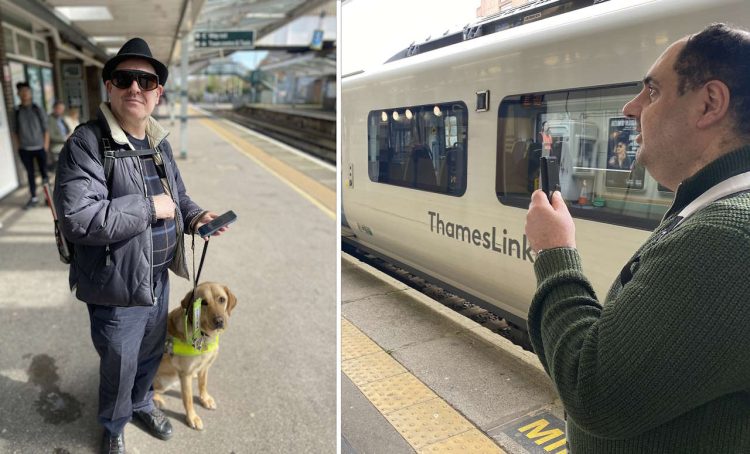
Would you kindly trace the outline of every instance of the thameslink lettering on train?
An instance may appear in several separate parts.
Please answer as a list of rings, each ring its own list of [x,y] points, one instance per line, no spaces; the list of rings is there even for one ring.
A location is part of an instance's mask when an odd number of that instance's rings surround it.
[[[521,241],[507,237],[508,231],[503,229],[501,242],[496,241],[498,236],[496,227],[492,227],[491,231],[483,231],[479,229],[473,229],[468,226],[447,222],[437,212],[427,211],[430,218],[430,231],[440,235],[445,236],[499,253],[534,263],[531,246],[529,244],[526,235],[524,234]]]

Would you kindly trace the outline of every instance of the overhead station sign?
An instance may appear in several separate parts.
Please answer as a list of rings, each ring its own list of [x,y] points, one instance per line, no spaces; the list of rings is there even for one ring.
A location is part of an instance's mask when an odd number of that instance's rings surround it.
[[[194,36],[194,43],[196,48],[220,48],[243,49],[252,49],[254,46],[254,31],[213,31],[209,32],[196,32]]]

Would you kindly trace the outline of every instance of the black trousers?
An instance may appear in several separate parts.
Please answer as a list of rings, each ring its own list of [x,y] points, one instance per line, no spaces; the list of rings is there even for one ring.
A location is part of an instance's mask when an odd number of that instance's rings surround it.
[[[29,188],[32,197],[36,197],[36,184],[35,177],[34,160],[36,162],[44,182],[48,179],[46,161],[46,153],[44,148],[33,150],[20,150],[20,157],[27,173]]]
[[[157,304],[153,306],[119,307],[114,306],[88,305],[91,324],[91,335],[94,346],[100,357],[100,373],[98,419],[100,424],[112,434],[120,434],[131,418],[134,411],[151,411],[154,407],[153,400],[153,382],[163,354],[166,337],[169,291],[167,272],[165,271],[157,283]]]

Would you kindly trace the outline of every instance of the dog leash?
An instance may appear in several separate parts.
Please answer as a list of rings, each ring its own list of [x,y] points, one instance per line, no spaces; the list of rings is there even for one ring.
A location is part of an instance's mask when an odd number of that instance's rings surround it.
[[[200,319],[202,300],[201,298],[195,298],[195,294],[206,255],[208,244],[209,244],[210,236],[205,239],[202,251],[198,272],[195,271],[195,233],[193,233],[191,242],[192,258],[192,265],[194,281],[191,296],[192,305],[187,305],[183,316],[186,341],[198,350],[202,350],[204,340],[200,328]],[[188,330],[188,320],[191,307],[192,307],[192,330]]]
[[[191,299],[194,298],[194,294],[197,287],[202,269],[204,263],[208,245],[209,244],[210,236],[206,237],[205,239],[197,274],[195,270],[195,232],[192,235],[191,247],[192,253],[192,267],[193,271],[194,283],[191,296]]]

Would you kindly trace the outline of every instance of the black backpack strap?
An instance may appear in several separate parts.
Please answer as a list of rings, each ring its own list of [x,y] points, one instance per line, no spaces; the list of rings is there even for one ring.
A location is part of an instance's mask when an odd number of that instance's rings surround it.
[[[91,126],[96,137],[97,143],[101,144],[103,151],[103,166],[107,185],[110,186],[111,180],[111,176],[115,159],[127,157],[136,157],[151,156],[159,153],[158,147],[150,149],[140,150],[123,149],[113,150],[110,137],[104,137],[102,133],[102,126],[97,118],[86,123]]]
[[[90,126],[96,138],[97,144],[101,144],[103,151],[102,157],[103,155],[102,163],[104,170],[106,183],[109,188],[110,185],[110,178],[114,163],[115,155],[112,149],[109,137],[104,137],[102,133],[102,127],[96,118],[85,123],[85,125]],[[85,126],[82,124],[77,127]]]
[[[99,124],[98,120],[95,119],[84,124],[90,126],[96,138],[96,143],[101,145],[103,149],[103,157],[102,164],[104,169],[105,177],[109,187],[110,176],[112,171],[114,158],[111,148],[110,142],[108,137],[103,137],[101,125]]]
[[[159,151],[156,149],[148,149],[138,150],[125,149],[121,150],[117,150],[113,151],[114,156],[115,158],[132,157],[139,157],[155,155]]]

